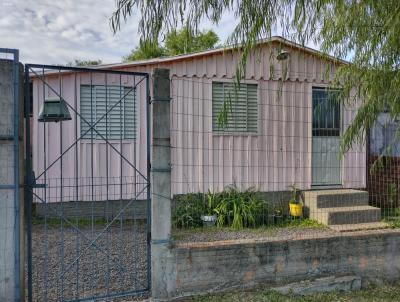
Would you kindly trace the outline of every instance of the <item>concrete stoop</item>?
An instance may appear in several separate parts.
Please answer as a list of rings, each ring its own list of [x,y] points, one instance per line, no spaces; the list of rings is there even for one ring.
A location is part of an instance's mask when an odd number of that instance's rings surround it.
[[[337,189],[333,190],[304,191],[304,201],[305,209],[308,213],[310,218],[328,226],[337,231],[344,232],[362,230],[367,230],[387,228],[388,224],[381,222],[381,209],[368,205],[368,192],[359,190],[347,189]]]

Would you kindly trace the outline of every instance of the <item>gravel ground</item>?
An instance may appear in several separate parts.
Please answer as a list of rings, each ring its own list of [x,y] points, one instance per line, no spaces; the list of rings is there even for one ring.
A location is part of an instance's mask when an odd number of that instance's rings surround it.
[[[144,290],[147,285],[147,262],[146,231],[144,226],[133,225],[129,226],[113,226],[101,235],[104,226],[96,225],[93,229],[89,226],[83,226],[79,228],[80,233],[70,227],[61,229],[61,226],[48,226],[46,231],[45,225],[34,225],[32,232],[33,246],[32,250],[33,284],[33,291],[34,301],[66,301],[76,299],[136,290]],[[102,301],[126,301],[141,300],[147,297],[145,295],[138,297],[128,296],[122,299],[105,299]],[[96,236],[100,237],[96,241],[97,249],[89,244]]]
[[[187,230],[174,230],[173,235],[176,244],[183,245],[187,243],[200,242],[208,242],[219,241],[234,240],[255,239],[272,240],[270,241],[279,240],[288,240],[304,238],[311,238],[325,236],[330,236],[338,233],[330,229],[322,227],[306,227],[296,228],[292,227],[272,228],[247,229],[241,230],[234,230],[227,228],[218,228],[210,227],[212,228],[207,228]]]

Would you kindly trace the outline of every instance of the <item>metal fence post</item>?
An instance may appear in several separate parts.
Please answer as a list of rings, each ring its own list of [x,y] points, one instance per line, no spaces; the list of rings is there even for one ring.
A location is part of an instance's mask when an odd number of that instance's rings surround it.
[[[169,246],[171,234],[171,160],[170,137],[170,87],[169,70],[156,68],[153,73],[153,86],[152,109],[151,123],[152,127],[151,162],[152,214],[152,223],[151,228],[152,232],[151,249],[152,281],[152,299],[156,301],[168,299],[169,295],[173,290],[173,286],[175,279],[174,274],[174,270],[171,270],[171,258]]]
[[[23,92],[22,67],[19,61],[18,50],[6,49],[0,49],[0,53],[7,53],[13,55],[13,60],[0,60],[0,301],[8,302],[24,300],[24,223],[23,216],[24,212],[23,201],[23,150]]]

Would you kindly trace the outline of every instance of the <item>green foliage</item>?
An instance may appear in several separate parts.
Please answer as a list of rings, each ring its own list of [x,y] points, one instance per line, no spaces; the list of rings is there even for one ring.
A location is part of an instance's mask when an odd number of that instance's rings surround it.
[[[229,114],[231,114],[233,113],[232,106],[232,100],[230,92],[225,96],[221,109],[218,113],[217,118],[217,124],[219,128],[223,128],[227,127]]]
[[[220,194],[216,193],[213,193],[213,192],[209,190],[206,197],[207,198],[207,202],[204,211],[203,215],[214,215],[216,214],[215,209],[218,205],[220,201]]]
[[[215,32],[210,30],[202,32],[199,32],[195,34],[186,27],[185,27],[178,31],[175,28],[166,34],[164,45],[160,45],[157,40],[141,40],[139,46],[134,49],[128,56],[124,57],[123,61],[132,61],[139,60],[162,57],[163,56],[170,56],[206,50],[209,49],[214,48],[219,39]]]
[[[396,204],[398,195],[398,191],[396,183],[390,183],[387,188],[388,192],[388,199],[391,204]]]
[[[158,44],[158,42],[146,41],[140,41],[139,46],[134,49],[131,53],[123,58],[123,61],[126,62],[130,61],[143,60],[153,58],[161,57],[165,55],[166,53],[165,49]]]
[[[220,227],[227,226],[236,229],[241,229],[245,227],[253,227],[263,224],[262,218],[264,202],[259,198],[254,190],[250,189],[243,191],[238,190],[235,186],[228,186],[222,192],[214,193],[210,191],[206,194],[199,193],[195,194],[191,193],[182,195],[176,198],[176,207],[173,216],[173,226],[180,228],[190,228],[202,226],[201,215],[217,215],[217,225]]]
[[[284,224],[283,226],[288,228],[303,229],[301,228],[312,229],[325,229],[328,227],[314,220],[310,219],[287,219]]]
[[[214,48],[217,43],[219,39],[216,33],[211,30],[206,31],[195,34],[187,27],[185,27],[179,31],[175,29],[171,30],[166,36],[165,41],[165,47],[167,55],[175,55],[196,52]]]
[[[238,190],[235,186],[228,186],[221,194],[221,200],[215,210],[217,214],[217,226],[229,226],[235,229],[243,229],[243,227],[253,227],[257,226],[260,220],[259,217],[262,216],[263,204],[262,200],[258,197],[253,189],[248,189],[242,192]]]
[[[320,226],[317,222],[306,219],[296,219],[290,218],[285,215],[284,205],[274,205],[260,198],[259,193],[252,188],[243,191],[232,185],[227,187],[221,192],[215,192],[209,191],[205,194],[199,193],[190,193],[179,196],[175,198],[175,208],[173,212],[173,227],[183,229],[190,229],[202,227],[203,224],[201,218],[202,215],[217,215],[217,228],[229,228],[235,230],[241,230],[245,228],[268,227],[309,227]],[[299,191],[293,186],[292,187],[297,201]]]
[[[85,60],[75,59],[74,62],[70,62],[66,65],[69,66],[75,66],[79,67],[92,66],[100,65],[102,64],[102,60],[98,59],[99,60]]]
[[[186,26],[195,33],[200,23],[206,19],[217,26],[224,13],[234,14],[237,22],[232,28],[232,32],[227,42],[240,48],[241,59],[238,66],[236,79],[238,84],[245,71],[246,61],[257,42],[261,39],[270,37],[274,32],[302,44],[313,43],[319,45],[324,54],[330,54],[342,59],[351,59],[351,64],[345,64],[341,61],[337,61],[333,64],[336,71],[335,78],[332,82],[332,87],[341,87],[341,100],[347,107],[359,107],[355,118],[345,131],[340,149],[344,153],[356,143],[364,141],[368,130],[386,105],[392,118],[400,118],[400,41],[399,37],[400,19],[400,0],[376,0],[356,1],[330,0],[274,0],[270,1],[216,0],[201,0],[193,2],[185,0],[172,1],[146,0],[117,0],[117,7],[111,18],[111,25],[114,31],[119,30],[122,20],[126,20],[135,10],[141,13],[141,19],[139,23],[139,31],[143,40],[156,40],[179,26]],[[280,33],[275,29],[280,27]],[[397,133],[400,138],[400,129]]]
[[[296,186],[293,184],[294,185],[290,185],[289,187],[291,191],[291,197],[289,201],[290,204],[297,204],[301,203],[301,197],[299,193],[300,193]]]
[[[237,238],[239,233],[241,238],[263,238],[264,236],[269,238],[274,237],[278,237],[285,233],[289,234],[290,231],[297,230],[301,231],[304,230],[305,235],[310,229],[326,230],[327,226],[321,224],[314,220],[308,219],[284,219],[278,224],[261,225],[255,228],[245,228],[241,230],[236,230],[230,227],[222,227],[214,226],[210,227],[182,228],[174,228],[172,232],[172,236],[175,241],[188,242],[201,238],[202,241],[213,241],[220,240],[220,238],[224,238],[228,239],[233,238]]]
[[[175,201],[176,206],[174,211],[172,220],[174,227],[181,228],[190,228],[202,226],[201,215],[204,215],[206,210],[203,194],[199,193],[196,194],[192,193],[187,194],[178,196]]]

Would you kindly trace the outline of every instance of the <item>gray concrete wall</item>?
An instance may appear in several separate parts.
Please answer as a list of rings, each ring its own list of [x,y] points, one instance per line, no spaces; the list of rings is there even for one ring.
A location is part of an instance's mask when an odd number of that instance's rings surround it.
[[[23,217],[24,211],[23,202],[24,198],[22,185],[19,190],[19,200],[15,200],[14,189],[6,187],[15,184],[16,169],[20,169],[19,174],[19,185],[23,184],[24,175],[23,170],[23,156],[24,152],[23,145],[23,79],[22,65],[19,65],[19,113],[19,141],[15,142],[12,138],[14,134],[14,123],[15,119],[14,108],[14,92],[13,61],[7,60],[0,60],[0,186],[4,186],[0,189],[0,301],[4,302],[11,301],[17,301],[24,295],[24,221]],[[18,156],[19,168],[15,163],[15,156]],[[15,152],[19,150],[19,155]]]
[[[112,219],[119,213],[121,209],[125,208],[121,217],[123,219],[128,219],[147,220],[147,200],[137,200],[133,202],[125,209],[130,200],[112,200],[110,201],[93,201],[95,202],[87,201],[70,202],[46,203],[37,203],[33,205],[34,217],[41,218],[47,217],[48,218],[60,218],[58,214],[62,214],[63,218],[80,219],[91,219],[92,215],[96,219],[105,219],[107,218]]]
[[[310,280],[327,276],[346,276],[353,275],[361,277],[364,285],[370,282],[393,281],[400,278],[400,230],[387,230],[332,236],[327,238],[303,239],[288,241],[262,242],[254,240],[248,240],[232,242],[223,242],[195,243],[178,246],[169,250],[171,254],[169,266],[176,270],[174,279],[169,280],[169,298],[227,290],[237,288],[250,288],[258,285],[275,286],[306,280]]]

